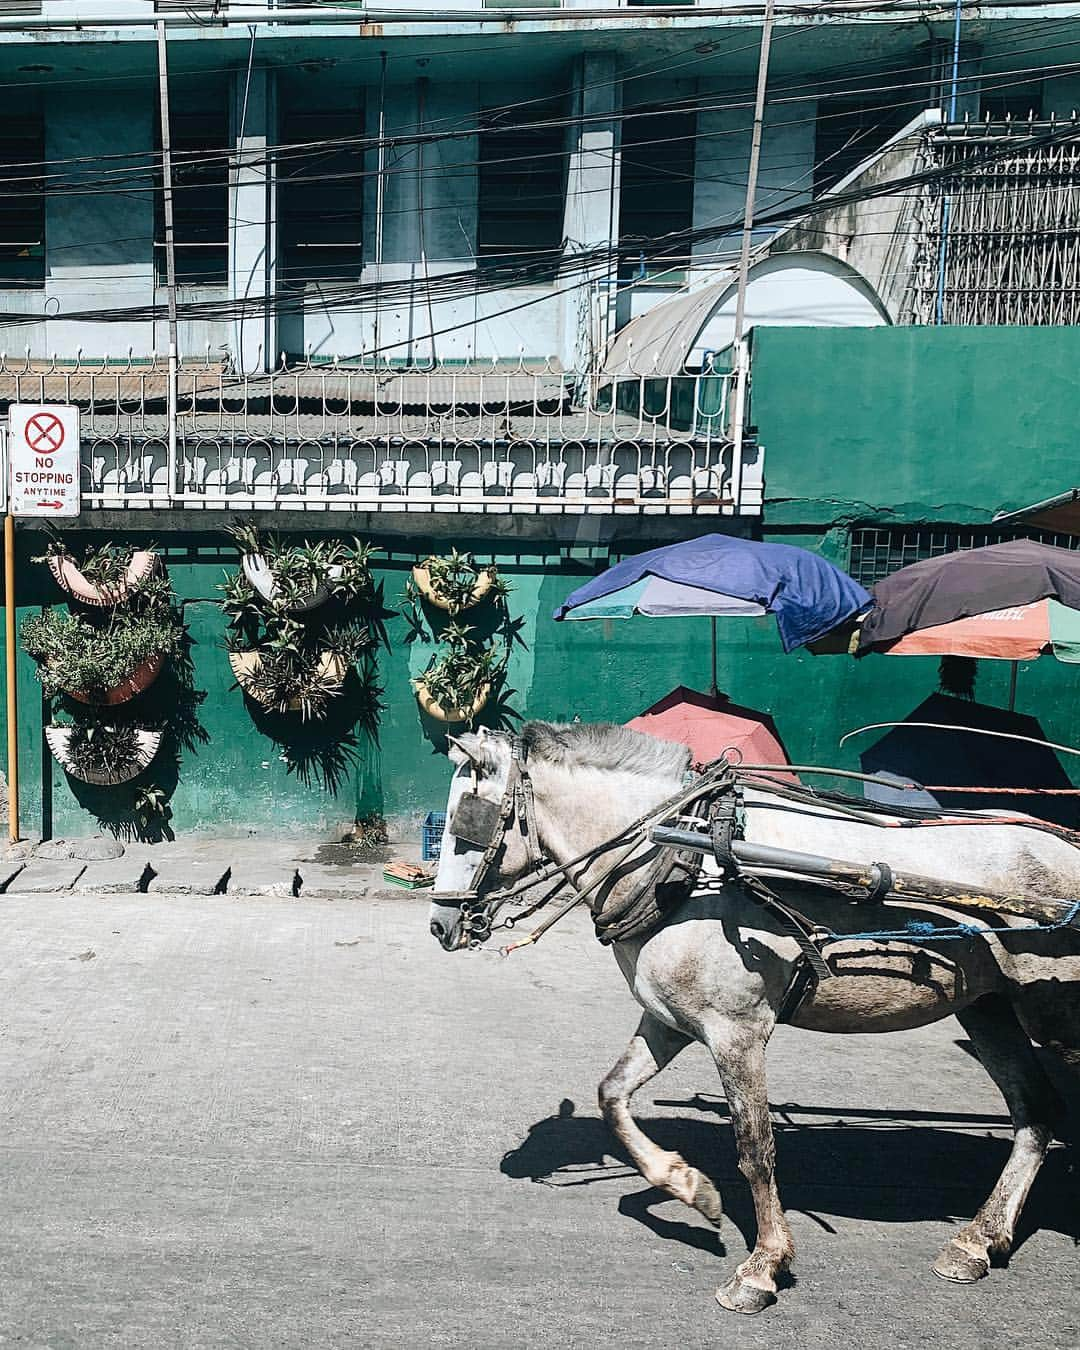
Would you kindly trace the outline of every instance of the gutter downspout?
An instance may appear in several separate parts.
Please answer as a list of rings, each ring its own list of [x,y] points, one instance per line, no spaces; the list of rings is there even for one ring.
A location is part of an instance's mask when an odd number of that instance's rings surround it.
[[[379,109],[378,114],[378,149],[376,194],[375,263],[378,285],[383,281],[382,269],[384,244],[384,202],[386,157],[385,134],[385,118],[387,55],[384,50],[380,55]],[[378,296],[376,293],[374,319],[374,359],[377,366],[380,346],[380,310]]]
[[[942,325],[944,320],[945,281],[951,208],[951,198],[945,192],[942,202],[941,231],[938,261],[938,280],[935,313],[935,325]],[[961,35],[962,0],[956,0],[955,9],[950,92],[948,114],[948,124],[955,123],[957,114],[959,54]]]
[[[167,452],[167,471],[170,497],[178,490],[177,475],[178,459],[177,450],[178,368],[177,312],[171,149],[166,32],[165,23],[159,20],[157,24],[157,38],[162,160],[163,197],[168,303]]]
[[[766,0],[761,40],[739,266],[733,341],[735,379],[731,431],[732,445],[731,487],[733,502],[733,514],[739,515],[741,500],[742,460],[748,375],[748,349],[743,337],[747,287],[767,83],[769,56],[774,18],[774,0]]]

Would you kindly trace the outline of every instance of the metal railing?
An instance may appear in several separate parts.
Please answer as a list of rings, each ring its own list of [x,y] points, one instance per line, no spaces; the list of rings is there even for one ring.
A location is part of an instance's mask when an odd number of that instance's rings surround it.
[[[68,403],[80,407],[84,507],[454,512],[652,512],[759,513],[762,491],[759,449],[748,445],[740,465],[733,466],[729,423],[733,376],[727,373],[656,377],[633,373],[578,376],[562,371],[555,362],[498,361],[413,367],[308,360],[266,372],[239,373],[208,355],[179,366],[175,465],[168,460],[167,360],[160,356],[44,362],[0,356],[0,410],[12,403]]]

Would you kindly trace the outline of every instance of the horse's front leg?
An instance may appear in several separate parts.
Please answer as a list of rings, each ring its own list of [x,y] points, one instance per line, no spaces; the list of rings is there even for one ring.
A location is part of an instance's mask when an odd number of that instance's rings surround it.
[[[756,1243],[749,1257],[739,1266],[731,1280],[716,1291],[716,1299],[724,1308],[744,1314],[756,1314],[775,1301],[777,1275],[788,1267],[794,1255],[794,1242],[781,1205],[775,1179],[775,1144],[768,1104],[765,1058],[768,1030],[730,1035],[726,1027],[721,1034],[706,1038],[719,1072],[733,1122],[739,1168],[751,1187],[757,1227]]]
[[[649,1183],[696,1209],[715,1224],[722,1218],[721,1198],[713,1183],[676,1153],[663,1150],[644,1133],[633,1119],[630,1109],[630,1099],[637,1090],[651,1079],[691,1042],[692,1038],[667,1026],[646,1012],[626,1050],[599,1086],[600,1109],[610,1129],[626,1150],[636,1168]]]

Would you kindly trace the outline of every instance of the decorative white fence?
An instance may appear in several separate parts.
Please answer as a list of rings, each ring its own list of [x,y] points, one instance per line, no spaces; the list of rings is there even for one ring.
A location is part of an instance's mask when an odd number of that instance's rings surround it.
[[[80,406],[84,505],[90,508],[148,508],[459,512],[599,513],[612,512],[758,514],[762,495],[761,454],[752,444],[733,465],[728,412],[733,376],[726,373],[655,378],[633,374],[573,376],[554,366],[518,361],[412,368],[307,362],[266,373],[240,374],[208,359],[179,368],[175,462],[169,462],[168,369],[163,358],[44,363],[0,357],[0,410],[12,403],[72,403]]]

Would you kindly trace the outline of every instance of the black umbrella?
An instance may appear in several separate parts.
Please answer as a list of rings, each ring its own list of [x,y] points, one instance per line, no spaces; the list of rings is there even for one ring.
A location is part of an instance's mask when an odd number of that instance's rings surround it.
[[[1080,609],[1080,552],[1023,539],[949,553],[904,567],[873,586],[874,607],[862,623],[858,641],[858,655],[912,633],[961,619],[1052,598],[1073,609]]]

